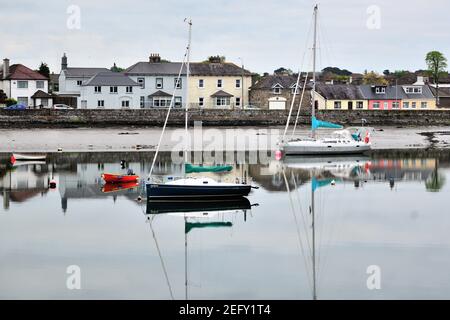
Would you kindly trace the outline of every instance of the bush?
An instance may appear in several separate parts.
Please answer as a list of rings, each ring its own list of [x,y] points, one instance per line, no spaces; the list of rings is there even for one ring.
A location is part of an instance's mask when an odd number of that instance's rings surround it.
[[[12,98],[9,98],[5,100],[6,106],[10,106],[16,104],[17,104],[17,100],[16,100]]]

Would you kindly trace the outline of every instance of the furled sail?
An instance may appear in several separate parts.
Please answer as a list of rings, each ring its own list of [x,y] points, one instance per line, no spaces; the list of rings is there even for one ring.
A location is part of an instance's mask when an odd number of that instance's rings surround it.
[[[204,223],[198,222],[186,222],[185,225],[185,233],[187,233],[191,230],[195,228],[199,228],[216,227],[230,227],[232,226],[232,222],[208,222]]]
[[[343,127],[343,126],[329,122],[319,120],[315,117],[312,117],[312,130],[314,130],[318,128],[329,128],[342,129]]]
[[[231,171],[234,167],[230,165],[226,165],[206,166],[196,166],[186,162],[185,167],[185,172],[187,173],[206,172],[216,172]]]

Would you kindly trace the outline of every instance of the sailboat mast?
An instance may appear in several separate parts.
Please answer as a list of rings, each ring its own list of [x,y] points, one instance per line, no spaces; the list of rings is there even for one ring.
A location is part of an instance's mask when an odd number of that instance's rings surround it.
[[[311,198],[312,200],[311,205],[312,225],[312,265],[313,285],[313,300],[317,300],[316,289],[316,268],[315,243],[315,208],[314,201],[315,203],[314,194],[314,189],[312,189],[312,193]]]
[[[189,144],[190,140],[188,134],[188,120],[189,98],[189,88],[190,66],[190,62],[191,44],[192,22],[192,20],[188,20],[189,27],[188,44],[187,52],[186,77],[186,94],[185,121],[185,137],[186,141],[185,146],[185,151],[184,158],[186,164],[188,161],[188,156]]]
[[[312,79],[313,83],[312,94],[312,101],[311,103],[312,107],[312,111],[311,116],[312,114],[312,120],[315,116],[315,100],[316,80],[316,55],[317,35],[317,17],[318,5],[316,4],[314,8],[314,24],[313,55],[313,72]],[[315,129],[316,128],[312,127],[312,138],[315,138]]]

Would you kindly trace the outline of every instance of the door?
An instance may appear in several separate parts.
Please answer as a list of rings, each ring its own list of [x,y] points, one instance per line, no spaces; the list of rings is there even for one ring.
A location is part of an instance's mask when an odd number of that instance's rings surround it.
[[[353,108],[353,103],[354,102],[350,101],[348,103],[348,110],[352,110]]]

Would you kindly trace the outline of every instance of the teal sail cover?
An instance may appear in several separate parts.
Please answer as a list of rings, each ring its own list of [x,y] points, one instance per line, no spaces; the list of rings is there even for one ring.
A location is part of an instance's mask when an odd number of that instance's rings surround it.
[[[320,179],[320,180],[314,177],[312,179],[312,190],[313,192],[317,189],[321,187],[323,187],[331,184],[334,179]]]
[[[195,228],[199,228],[218,227],[232,227],[232,222],[209,222],[205,223],[195,222],[186,222],[185,225],[185,233],[187,233],[193,229]]]
[[[319,120],[315,117],[312,117],[312,121],[311,126],[312,126],[312,130],[314,130],[318,128],[331,128],[342,129],[343,127],[344,126],[340,125],[329,122]]]
[[[187,173],[206,172],[216,172],[231,171],[234,167],[230,165],[226,165],[206,166],[196,166],[186,162],[185,167],[185,172]]]

